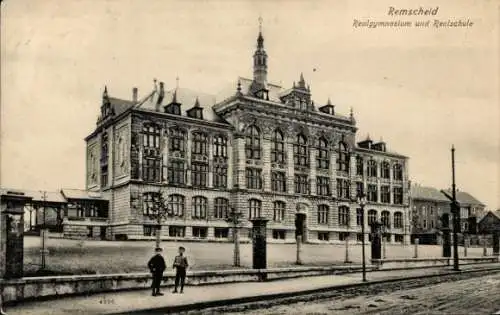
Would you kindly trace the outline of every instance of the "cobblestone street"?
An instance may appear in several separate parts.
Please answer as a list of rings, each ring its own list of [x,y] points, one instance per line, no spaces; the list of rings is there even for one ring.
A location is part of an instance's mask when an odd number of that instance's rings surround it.
[[[248,315],[253,314],[258,315],[312,314],[316,315],[325,314],[341,315],[348,314],[383,314],[387,315],[402,314],[451,314],[456,315],[460,314],[489,315],[500,310],[500,272],[498,274],[445,283],[412,289],[402,290],[370,296],[361,296],[354,298],[321,300],[314,302],[303,302],[273,307],[266,309],[259,309],[227,314],[238,315]]]

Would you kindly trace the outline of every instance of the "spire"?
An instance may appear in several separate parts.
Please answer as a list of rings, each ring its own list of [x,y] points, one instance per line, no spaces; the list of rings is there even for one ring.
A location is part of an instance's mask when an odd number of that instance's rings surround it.
[[[105,86],[102,97],[104,98],[108,98],[107,84],[106,86],[105,84]]]
[[[351,121],[354,117],[353,110],[353,107],[350,107],[350,115]]]
[[[195,102],[194,107],[200,107],[199,99],[197,95]]]
[[[298,87],[304,89],[306,89],[306,85],[303,74],[302,72],[300,75],[299,83],[298,81]]]
[[[262,33],[262,17],[259,17],[259,32],[257,40],[257,48],[253,56],[254,82],[260,85],[265,85],[267,82],[267,55],[264,48],[264,39]]]

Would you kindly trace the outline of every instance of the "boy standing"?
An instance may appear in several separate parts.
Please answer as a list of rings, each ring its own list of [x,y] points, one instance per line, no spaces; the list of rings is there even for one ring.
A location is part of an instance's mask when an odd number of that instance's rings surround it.
[[[177,289],[180,281],[180,293],[183,293],[183,289],[185,281],[186,274],[186,270],[188,267],[188,261],[186,256],[184,256],[185,248],[181,246],[180,248],[179,246],[179,253],[180,254],[175,257],[173,267],[176,268],[175,288],[173,292],[174,293],[178,293]]]
[[[163,277],[163,273],[166,268],[165,261],[161,254],[162,252],[162,248],[156,248],[155,251],[156,254],[149,260],[148,264],[148,268],[149,268],[153,278],[152,285],[152,296],[159,296],[163,295],[160,290],[161,281]]]

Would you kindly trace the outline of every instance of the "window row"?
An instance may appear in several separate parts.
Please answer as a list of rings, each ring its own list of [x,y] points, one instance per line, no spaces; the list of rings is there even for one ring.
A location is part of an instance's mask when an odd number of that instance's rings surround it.
[[[251,125],[245,131],[245,150],[247,159],[254,159],[261,160],[262,154],[261,133],[258,127]],[[306,136],[298,133],[293,144],[293,148],[294,166],[309,167],[309,149],[312,144],[309,141]],[[286,154],[285,153],[285,138],[283,134],[280,130],[275,130],[272,135],[271,142],[271,161],[277,163],[285,163]],[[317,168],[322,169],[329,169],[330,161],[330,154],[327,140],[321,137],[316,146],[318,151],[317,160]],[[337,170],[348,172],[349,168],[349,154],[347,145],[343,142],[340,142],[338,148]]]
[[[185,152],[187,145],[187,132],[179,128],[172,128],[169,130],[168,147],[170,152]],[[161,129],[157,126],[153,124],[145,124],[142,131],[143,139],[143,146],[146,148],[160,148],[160,141]],[[208,134],[201,132],[193,132],[191,139],[191,151],[193,154],[208,155],[208,151],[209,138]],[[227,158],[227,138],[221,135],[212,136],[213,156]]]
[[[372,159],[367,161],[367,177],[379,177],[378,170],[378,165],[376,161]],[[383,161],[380,165],[380,177],[386,179],[390,179],[390,171],[391,167],[389,162]],[[393,180],[403,180],[403,165],[397,163],[392,166],[393,174]],[[356,156],[356,175],[364,176],[364,159],[360,156]]]
[[[156,197],[158,193],[152,192],[143,193],[143,215],[148,216],[153,216],[158,214],[158,211],[162,211],[162,207],[168,216],[173,217],[184,217],[185,213],[185,197],[177,194],[169,195],[165,201],[166,205],[162,205],[160,199]],[[202,196],[196,196],[192,198],[191,207],[191,217],[194,219],[207,219],[208,199]],[[229,207],[229,203],[228,199],[222,198],[214,198],[214,210],[213,217],[219,219],[223,219],[227,218],[230,210]]]

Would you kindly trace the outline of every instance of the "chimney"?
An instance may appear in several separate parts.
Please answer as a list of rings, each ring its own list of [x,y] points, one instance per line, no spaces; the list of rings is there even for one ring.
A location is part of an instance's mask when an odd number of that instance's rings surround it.
[[[164,82],[160,82],[159,85],[158,97],[157,100],[155,108],[156,111],[160,111],[160,105],[161,105],[165,95]]]
[[[135,102],[139,101],[138,100],[138,88],[136,87],[135,86],[132,90],[132,100]]]

